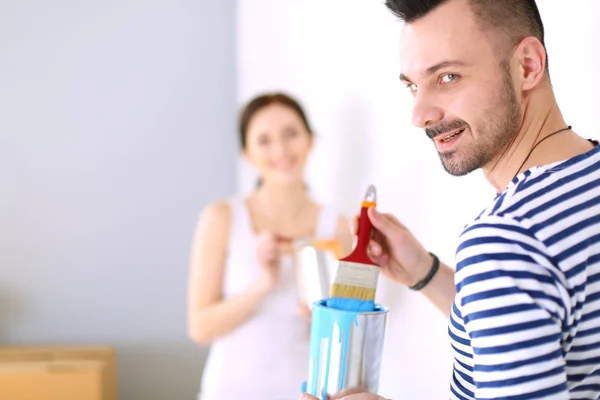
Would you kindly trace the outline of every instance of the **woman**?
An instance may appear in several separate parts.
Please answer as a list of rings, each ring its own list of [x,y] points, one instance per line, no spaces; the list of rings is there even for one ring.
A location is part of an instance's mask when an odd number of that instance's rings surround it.
[[[259,171],[261,177],[257,189],[245,198],[236,198],[211,204],[201,213],[193,243],[190,272],[188,325],[190,336],[198,344],[211,346],[201,385],[201,400],[234,400],[242,399],[271,400],[294,399],[308,373],[310,330],[310,310],[299,305],[291,260],[283,255],[289,242],[281,238],[338,238],[345,253],[349,253],[352,243],[347,220],[330,208],[319,204],[308,194],[303,178],[306,162],[313,144],[313,134],[304,111],[295,100],[283,93],[262,95],[252,100],[241,113],[240,136],[243,154],[247,161]]]

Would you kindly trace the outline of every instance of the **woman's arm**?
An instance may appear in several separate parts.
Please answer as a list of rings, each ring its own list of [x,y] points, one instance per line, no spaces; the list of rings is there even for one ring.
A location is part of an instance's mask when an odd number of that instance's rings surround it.
[[[192,340],[201,345],[207,345],[215,339],[232,331],[245,322],[256,310],[273,284],[266,275],[260,279],[243,293],[235,297],[224,300],[222,296],[222,292],[230,226],[230,207],[226,202],[211,204],[204,210],[199,219],[193,240],[190,264],[188,295],[188,332]]]

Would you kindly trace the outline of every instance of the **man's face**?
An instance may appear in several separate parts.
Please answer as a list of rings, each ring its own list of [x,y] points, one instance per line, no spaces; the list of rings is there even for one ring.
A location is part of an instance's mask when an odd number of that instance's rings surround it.
[[[414,125],[424,128],[427,135],[434,141],[445,169],[452,175],[464,175],[477,169],[488,166],[498,158],[518,132],[522,118],[522,113],[512,81],[508,59],[502,61],[499,57],[490,33],[484,33],[479,26],[466,0],[450,0],[420,19],[404,26],[401,41],[402,80],[410,89],[414,97],[414,102],[412,118]]]

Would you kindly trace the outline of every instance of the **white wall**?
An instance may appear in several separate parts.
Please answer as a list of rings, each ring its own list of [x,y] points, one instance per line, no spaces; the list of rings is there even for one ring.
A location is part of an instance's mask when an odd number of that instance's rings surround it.
[[[205,349],[200,349],[188,339],[186,329],[186,299],[189,247],[198,213],[207,202],[233,194],[238,143],[235,133],[234,2],[230,1],[116,0],[105,1],[57,0],[1,0],[0,5],[0,295],[0,344],[107,344],[117,348],[120,400],[192,399],[198,391]]]
[[[305,104],[319,138],[306,179],[317,198],[339,205],[347,214],[354,215],[367,183],[375,183],[379,189],[380,208],[395,213],[432,250],[452,264],[456,238],[462,227],[495,195],[479,172],[464,178],[452,178],[442,170],[433,146],[422,132],[410,125],[411,99],[398,80],[399,69],[398,42],[401,25],[385,8],[382,1],[346,0],[308,0],[304,1],[260,0],[240,0],[238,4],[238,99],[240,103],[262,90],[283,89],[299,97]],[[451,356],[447,335],[447,321],[417,294],[411,293],[385,281],[380,293],[383,302],[393,308],[380,393],[392,398],[436,399],[447,398]],[[600,84],[595,71],[600,70],[600,57],[596,51],[600,30],[595,22],[600,16],[600,3],[595,0],[577,0],[577,6],[565,7],[562,0],[539,1],[546,26],[549,56],[554,85],[568,122],[583,136],[598,138],[597,112],[600,108]],[[238,185],[241,190],[251,190],[255,177],[246,165],[240,164]]]

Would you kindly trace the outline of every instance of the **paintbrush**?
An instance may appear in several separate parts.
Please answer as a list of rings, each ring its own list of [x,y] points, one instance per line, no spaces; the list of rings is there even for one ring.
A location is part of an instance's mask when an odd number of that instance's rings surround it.
[[[351,311],[373,311],[375,307],[375,294],[380,268],[367,256],[367,247],[369,243],[372,229],[372,225],[367,213],[369,208],[376,206],[376,188],[372,184],[367,189],[360,211],[357,234],[357,243],[351,254],[344,258],[338,260],[336,274],[330,289],[330,296],[327,301],[327,307]]]

